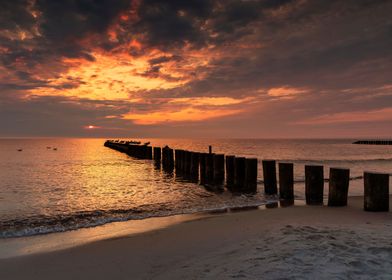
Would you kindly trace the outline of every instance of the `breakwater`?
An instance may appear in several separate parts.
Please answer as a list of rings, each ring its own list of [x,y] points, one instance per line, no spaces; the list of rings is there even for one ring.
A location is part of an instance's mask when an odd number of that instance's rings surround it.
[[[162,165],[162,169],[168,172],[173,172],[177,175],[203,185],[211,189],[221,189],[226,188],[235,193],[257,193],[258,162],[257,158],[238,157],[234,155],[215,154],[209,146],[209,153],[203,153],[167,147],[150,147],[148,143],[143,144],[133,141],[107,140],[105,146],[127,154],[133,158],[154,160],[155,164]],[[264,192],[268,195],[278,195],[280,199],[285,200],[290,204],[294,199],[293,163],[287,163],[279,162],[277,171],[277,162],[273,160],[262,160],[264,182]],[[389,174],[364,172],[364,211],[389,211]],[[305,200],[308,205],[323,205],[324,185],[324,170],[322,165],[305,165]],[[350,176],[350,170],[342,168],[330,168],[328,206],[347,206],[347,200]],[[280,180],[278,184],[277,175]]]

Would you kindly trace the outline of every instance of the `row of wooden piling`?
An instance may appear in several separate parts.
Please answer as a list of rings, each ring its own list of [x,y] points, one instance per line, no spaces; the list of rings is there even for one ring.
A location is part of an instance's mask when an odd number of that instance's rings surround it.
[[[194,182],[198,182],[202,185],[224,187],[233,192],[253,193],[257,192],[258,163],[257,158],[236,157],[232,155],[216,154],[212,153],[210,147],[210,153],[202,153],[178,149],[174,150],[167,146],[163,148],[136,144],[132,142],[119,142],[109,140],[105,142],[105,146],[124,152],[133,157],[141,159],[153,159],[156,164],[162,164],[163,170],[171,172],[175,169],[176,175]],[[264,181],[264,192],[268,195],[279,195],[280,199],[289,201],[294,199],[294,167],[293,163],[278,162],[278,173],[276,169],[277,165],[275,160],[262,160],[262,166]],[[389,211],[389,174],[364,172],[364,209],[368,211]],[[324,198],[324,167],[320,165],[305,165],[305,197],[307,205],[322,205]],[[329,185],[328,206],[347,206],[350,170],[341,168],[330,168],[329,179]],[[278,186],[277,174],[279,179],[279,191]]]

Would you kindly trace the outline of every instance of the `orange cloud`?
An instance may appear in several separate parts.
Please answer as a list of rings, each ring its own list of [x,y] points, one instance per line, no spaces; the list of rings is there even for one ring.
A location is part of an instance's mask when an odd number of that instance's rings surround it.
[[[113,55],[102,53],[92,53],[96,61],[88,61],[81,59],[74,60],[67,59],[63,62],[71,66],[67,72],[61,74],[59,78],[49,80],[49,87],[33,89],[29,92],[34,95],[53,95],[84,98],[95,100],[126,100],[130,97],[130,93],[145,90],[154,90],[175,88],[183,84],[188,80],[182,80],[180,76],[177,81],[168,81],[159,76],[155,77],[146,77],[139,74],[149,70],[149,65],[146,58],[134,58],[129,55],[124,53]],[[62,85],[71,83],[69,81],[77,81],[78,86],[69,88],[62,88]]]
[[[275,88],[272,88],[267,91],[268,95],[274,97],[289,99],[289,98],[293,98],[298,95],[301,94],[308,92],[308,90],[300,88],[284,87],[279,87]]]
[[[238,99],[227,97],[197,97],[193,98],[179,98],[170,100],[169,103],[180,104],[191,104],[195,106],[218,106],[231,105],[243,103],[252,99],[254,98],[250,98]]]
[[[345,112],[326,115],[324,115],[311,119],[298,122],[295,122],[295,124],[311,125],[341,123],[365,122],[384,121],[392,121],[392,108],[385,108],[383,109],[368,111]]]
[[[237,114],[243,111],[241,110],[219,109],[203,110],[195,108],[187,108],[177,111],[164,111],[145,113],[146,114],[131,113],[124,115],[123,118],[126,119],[133,120],[135,124],[147,125],[172,122],[199,121]]]

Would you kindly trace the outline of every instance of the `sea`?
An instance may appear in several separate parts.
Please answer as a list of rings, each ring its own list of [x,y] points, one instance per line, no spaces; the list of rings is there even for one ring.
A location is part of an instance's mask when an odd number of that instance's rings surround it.
[[[261,160],[266,159],[274,159],[278,162],[294,162],[295,183],[294,188],[296,201],[304,200],[304,165],[323,165],[325,177],[327,180],[330,167],[350,168],[350,179],[349,196],[358,196],[363,194],[363,171],[370,171],[392,174],[392,146],[366,145],[355,145],[351,143],[357,139],[123,139],[150,142],[152,146],[167,146],[178,149],[206,152],[211,144],[214,153],[258,158],[258,191],[254,194],[234,194],[227,190],[215,191],[194,182],[187,181],[158,167],[150,160],[135,159],[123,153],[104,147],[105,139],[0,139],[0,238],[4,239],[71,231],[80,229],[100,226],[108,223],[168,216],[254,207],[277,203],[278,196],[264,196]],[[325,199],[328,194],[328,180],[325,181]]]

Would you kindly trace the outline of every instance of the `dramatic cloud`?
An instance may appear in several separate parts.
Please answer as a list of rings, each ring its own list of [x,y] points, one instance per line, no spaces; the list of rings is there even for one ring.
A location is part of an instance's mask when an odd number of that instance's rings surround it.
[[[389,136],[392,106],[392,2],[379,0],[318,1],[302,0],[115,0],[15,0],[0,2],[0,136],[55,136],[190,136],[281,137],[326,137]]]

